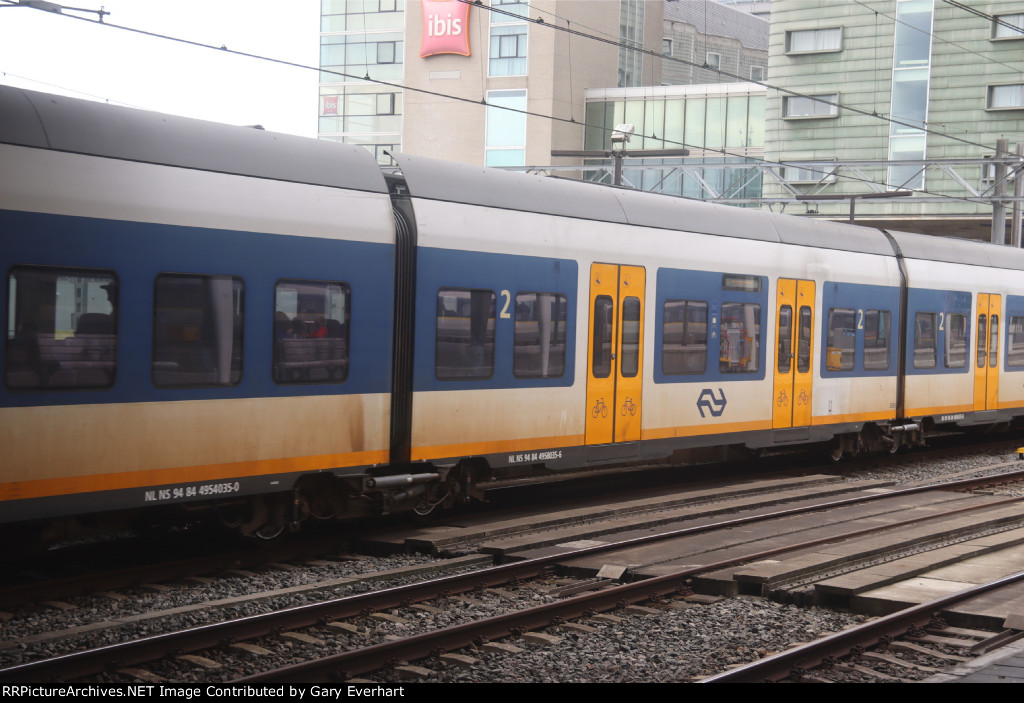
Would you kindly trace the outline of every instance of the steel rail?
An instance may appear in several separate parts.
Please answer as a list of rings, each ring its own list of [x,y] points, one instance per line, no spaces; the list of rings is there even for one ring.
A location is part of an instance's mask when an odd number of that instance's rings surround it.
[[[940,489],[953,490],[992,483],[994,476],[980,478],[843,499],[711,523],[507,564],[480,571],[444,577],[423,582],[207,625],[30,662],[0,670],[0,682],[32,682],[68,679],[90,675],[103,670],[137,665],[172,655],[215,647],[236,640],[258,638],[280,630],[312,626],[324,621],[397,607],[446,594],[467,592],[482,587],[498,586],[511,580],[537,577],[547,567],[563,561],[763,521]],[[841,535],[772,549],[620,587],[623,597],[631,598],[632,589],[641,594],[648,588],[664,588],[666,583],[673,584],[665,590],[637,596],[631,602],[643,600],[656,592],[662,595],[675,589],[680,581],[698,573],[784,552],[839,540],[851,535]],[[601,594],[588,594],[566,602],[566,612],[574,612],[571,604],[600,599]],[[1024,471],[1001,474],[1005,480],[1024,477]],[[855,534],[893,528],[888,525],[859,531]],[[938,515],[916,517],[912,522],[937,519]],[[1013,498],[989,503],[985,507],[1020,499]],[[545,616],[538,614],[533,622],[540,622]],[[555,604],[551,609],[557,612],[562,604]],[[497,636],[493,633],[473,636]]]
[[[847,630],[711,677],[703,679],[700,683],[733,683],[778,680],[786,678],[796,668],[810,668],[823,662],[826,658],[842,656],[858,646],[864,647],[874,645],[886,635],[901,634],[913,626],[923,626],[929,622],[933,614],[951,605],[971,598],[1024,580],[1024,570],[1005,577],[887,615]]]
[[[712,563],[694,566],[678,572],[577,596],[530,609],[488,618],[369,647],[285,667],[240,679],[238,683],[304,682],[311,683],[344,679],[377,670],[395,661],[422,659],[442,651],[459,649],[484,640],[507,637],[518,632],[549,626],[593,612],[600,612],[677,592],[684,587],[688,579],[699,574],[843,539],[969,511],[976,508],[961,508],[938,515],[926,516],[878,527],[867,528],[839,536],[832,536],[738,556]],[[987,504],[984,508],[1022,500],[1016,497]]]

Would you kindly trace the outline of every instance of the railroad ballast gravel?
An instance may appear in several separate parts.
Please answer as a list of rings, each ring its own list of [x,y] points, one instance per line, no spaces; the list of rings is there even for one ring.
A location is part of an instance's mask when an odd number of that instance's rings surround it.
[[[623,615],[620,622],[586,622],[598,631],[586,633],[555,627],[548,632],[562,639],[556,644],[537,645],[515,640],[508,641],[525,651],[513,655],[463,650],[480,661],[470,668],[427,665],[438,672],[426,682],[585,682],[590,683],[663,682],[683,682],[718,673],[732,666],[758,660],[769,654],[861,623],[865,618],[816,608],[801,608],[764,601],[756,598],[739,597],[682,609],[668,609],[659,614]]]

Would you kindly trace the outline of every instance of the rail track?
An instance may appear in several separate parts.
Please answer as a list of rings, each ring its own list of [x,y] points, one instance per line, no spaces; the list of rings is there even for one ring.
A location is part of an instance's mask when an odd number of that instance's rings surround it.
[[[257,670],[261,662],[241,668],[240,681],[321,681],[369,675],[395,665],[466,648],[477,649],[508,637],[573,623],[585,628],[584,619],[635,604],[652,602],[661,609],[663,600],[691,594],[690,587],[705,575],[744,564],[755,564],[861,536],[903,533],[911,527],[981,512],[989,513],[981,533],[1006,532],[1024,528],[1018,498],[987,497],[949,500],[949,491],[1022,479],[1021,472],[1011,472],[998,479],[988,477],[944,485],[943,494],[921,515],[851,529],[853,524],[809,540],[806,528],[793,531],[787,544],[767,548],[757,539],[730,539],[746,528],[769,534],[783,521],[811,514],[873,504],[892,505],[936,490],[930,486],[814,501],[787,509],[774,509],[736,519],[706,520],[704,524],[578,549],[559,548],[547,556],[529,558],[478,571],[197,627],[0,669],[0,681],[66,680],[100,676],[130,680],[179,675],[177,668],[159,662],[183,657],[196,666],[222,669],[216,676],[231,678],[237,669],[218,665],[216,652],[228,649],[270,653],[274,646],[267,640],[285,638],[292,644],[289,656],[300,659],[300,650],[319,651],[342,649],[330,656]],[[667,545],[697,538],[719,540],[718,550],[732,550],[732,556],[714,559],[717,550],[708,546],[691,560],[699,565],[651,577],[634,571],[612,569],[616,579],[594,578],[553,590],[544,575],[594,557],[610,563],[619,555],[654,548],[664,551]],[[493,612],[474,615],[464,601],[451,602],[459,594],[500,594],[503,590],[531,590],[535,599],[548,601],[538,607],[524,609],[514,602],[498,602]],[[408,612],[418,613],[462,611],[454,624],[401,637],[402,631],[418,630]],[[373,616],[396,625],[395,640],[366,644],[366,619]],[[977,537],[961,525],[955,537],[961,544]],[[872,515],[896,515],[896,507],[888,507]],[[885,558],[890,562],[901,558],[895,546]],[[329,632],[341,638],[334,645],[324,640]],[[523,585],[540,578],[537,586]]]
[[[1011,575],[911,607],[847,630],[760,660],[721,674],[704,679],[704,683],[777,681],[785,679],[820,681],[829,679],[830,670],[841,668],[841,658],[860,658],[867,648],[882,645],[886,648],[891,647],[894,638],[906,635],[921,638],[927,626],[932,623],[937,613],[985,594],[1024,582],[1024,570]],[[943,644],[962,648],[973,653],[986,653],[995,647],[1015,641],[1024,635],[1021,631],[1007,630],[980,641],[971,641],[969,636],[960,638],[960,643],[949,636]],[[838,671],[839,676],[850,672],[851,664],[845,664],[847,671]],[[816,666],[825,670],[819,673],[809,671]],[[861,674],[872,675],[863,667],[858,667]],[[893,658],[875,660],[891,663]],[[940,656],[937,652],[931,651],[932,656]]]

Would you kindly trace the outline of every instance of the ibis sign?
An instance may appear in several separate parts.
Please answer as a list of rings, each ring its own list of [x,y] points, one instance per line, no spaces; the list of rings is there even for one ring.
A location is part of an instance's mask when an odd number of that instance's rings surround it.
[[[425,57],[441,54],[455,54],[465,56],[470,56],[469,37],[469,17],[470,5],[456,0],[421,0],[423,12],[423,32],[420,57]]]

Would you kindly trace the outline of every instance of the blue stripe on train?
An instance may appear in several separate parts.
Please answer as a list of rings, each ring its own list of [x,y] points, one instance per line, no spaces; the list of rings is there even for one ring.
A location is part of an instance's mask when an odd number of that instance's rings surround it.
[[[754,276],[760,283],[760,291],[723,290],[723,272],[660,268],[657,272],[657,283],[655,300],[654,379],[656,383],[695,383],[764,380],[766,364],[765,338],[768,325],[774,325],[774,312],[768,304],[768,279],[763,276]],[[666,374],[664,331],[665,327],[665,304],[667,300],[684,300],[707,304],[706,317],[703,321],[705,349],[703,373]],[[723,371],[720,359],[723,349],[719,335],[725,322],[722,318],[723,305],[737,303],[758,305],[760,332],[757,345],[757,371],[731,372]]]
[[[0,269],[9,275],[12,265],[32,265],[112,269],[119,279],[118,362],[116,381],[111,389],[98,390],[12,392],[0,385],[0,407],[261,397],[380,393],[390,392],[392,341],[394,247],[389,244],[357,242],[21,212],[0,211]],[[235,387],[159,389],[151,381],[153,297],[155,277],[162,273],[222,274],[242,277],[245,287],[244,354],[242,382]],[[279,279],[303,279],[345,282],[352,292],[349,376],[342,384],[278,385],[272,379],[274,288]],[[0,293],[0,309],[7,318],[9,287],[6,277]]]
[[[907,340],[906,347],[906,375],[954,374],[971,372],[972,366],[970,362],[972,351],[974,321],[973,323],[972,293],[961,291],[910,288],[908,294]]]
[[[582,334],[576,320],[578,265],[574,260],[514,255],[458,251],[423,247],[418,252],[414,391],[549,387],[572,386],[575,378],[574,366],[576,338]],[[488,378],[447,380],[438,379],[435,368],[437,333],[437,297],[441,288],[488,290],[494,292],[496,305],[494,366],[493,373]],[[566,296],[567,304],[565,367],[564,374],[554,378],[517,378],[513,371],[515,316],[515,297],[521,293],[554,293]],[[509,318],[502,318],[500,314],[507,301]],[[502,291],[508,291],[509,301],[503,300]]]
[[[900,318],[900,288],[893,286],[884,286],[830,281],[823,284],[820,327],[821,333],[821,348],[818,353],[821,378],[849,378],[879,376],[897,376],[898,341],[901,327]],[[835,336],[844,335],[853,336],[855,343],[855,354],[852,368],[848,370],[829,370],[827,366],[829,339],[829,312],[834,309],[853,310],[852,326],[844,330],[841,319],[834,320],[834,342],[838,347],[842,342]],[[887,363],[884,369],[865,369],[865,355],[866,341],[869,336],[875,336],[873,343],[878,344],[883,334],[887,335],[888,343]],[[880,311],[890,312],[890,323],[887,331],[871,330],[871,313]],[[874,360],[881,366],[881,359]]]

